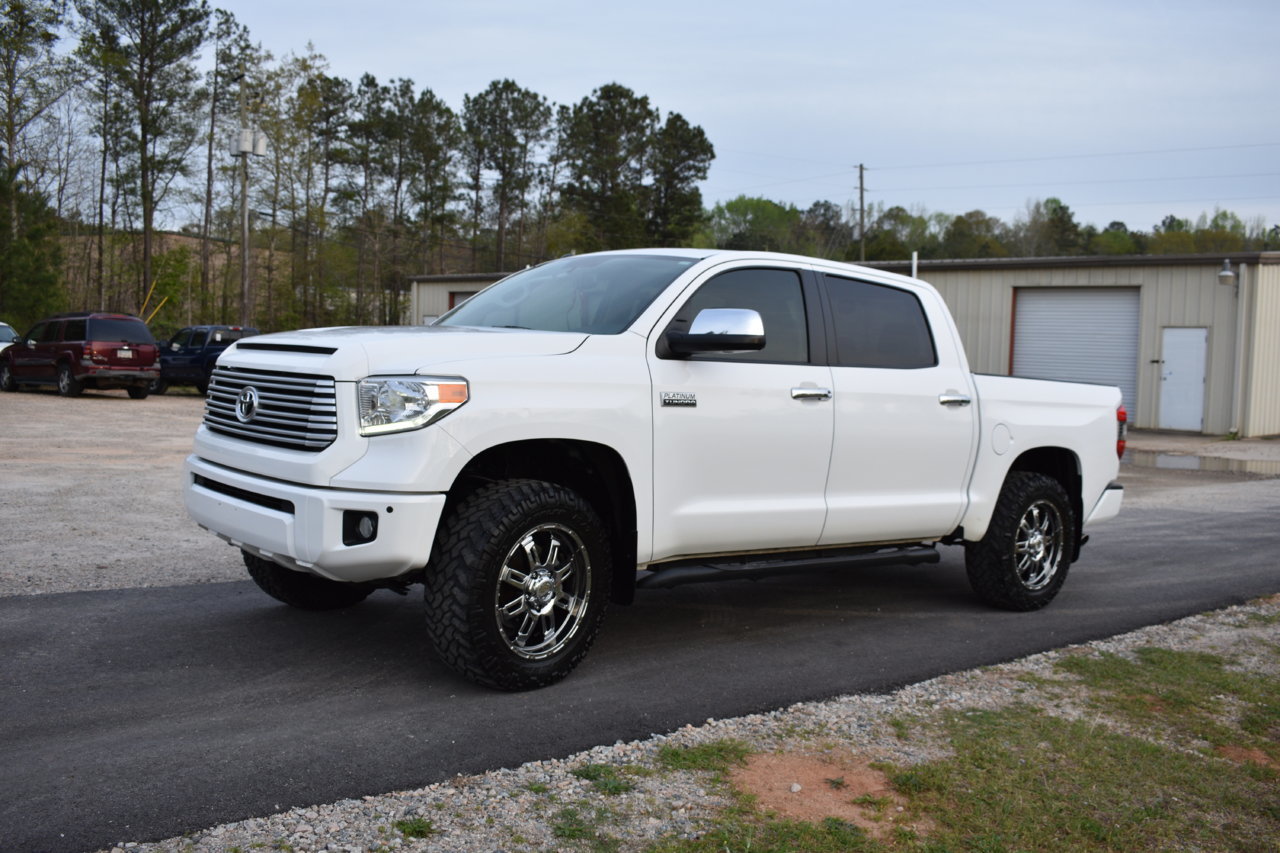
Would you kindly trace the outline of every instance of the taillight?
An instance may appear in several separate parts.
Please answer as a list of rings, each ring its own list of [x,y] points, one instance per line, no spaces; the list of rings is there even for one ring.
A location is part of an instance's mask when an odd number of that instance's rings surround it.
[[[1117,431],[1117,437],[1116,446],[1117,456],[1122,458],[1126,448],[1127,430],[1128,424],[1127,411],[1122,405],[1116,409]]]

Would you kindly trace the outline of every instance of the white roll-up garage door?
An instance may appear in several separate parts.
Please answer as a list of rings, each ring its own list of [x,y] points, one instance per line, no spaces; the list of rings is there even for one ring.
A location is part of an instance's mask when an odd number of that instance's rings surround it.
[[[1017,288],[1016,295],[1013,364],[1013,375],[1034,378],[1101,383],[1120,386],[1131,423],[1135,418],[1139,332],[1139,290],[1135,288]]]

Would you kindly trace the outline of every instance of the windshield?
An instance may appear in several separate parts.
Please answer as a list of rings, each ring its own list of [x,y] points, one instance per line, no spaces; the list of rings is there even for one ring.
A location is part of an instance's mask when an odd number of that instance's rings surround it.
[[[18,333],[14,329],[14,328],[5,323],[0,323],[0,343],[10,343]]]
[[[439,319],[435,325],[516,328],[594,334],[618,334],[626,330],[662,290],[700,259],[647,254],[620,254],[616,255],[588,255],[564,258],[515,274],[482,291]]]

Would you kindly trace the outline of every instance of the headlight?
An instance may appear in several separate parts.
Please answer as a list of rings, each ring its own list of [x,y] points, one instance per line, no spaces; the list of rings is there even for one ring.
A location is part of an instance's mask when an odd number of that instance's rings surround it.
[[[373,377],[362,380],[357,386],[361,435],[366,436],[419,429],[431,423],[468,401],[468,383],[460,377],[414,377]]]

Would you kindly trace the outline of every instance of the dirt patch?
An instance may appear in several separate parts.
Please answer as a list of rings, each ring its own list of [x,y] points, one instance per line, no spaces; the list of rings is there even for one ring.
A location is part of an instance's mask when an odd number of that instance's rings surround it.
[[[1235,746],[1221,746],[1214,749],[1218,755],[1238,764],[1250,763],[1274,769],[1280,769],[1280,761],[1277,761],[1260,749]]]
[[[909,821],[905,814],[905,801],[892,788],[885,774],[869,766],[870,762],[854,758],[840,759],[793,753],[765,753],[752,755],[744,766],[733,771],[729,779],[738,791],[755,796],[759,808],[790,819],[808,822],[819,822],[827,818],[837,818],[858,826],[873,838],[884,839],[899,825],[924,835],[929,828],[918,821]]]

